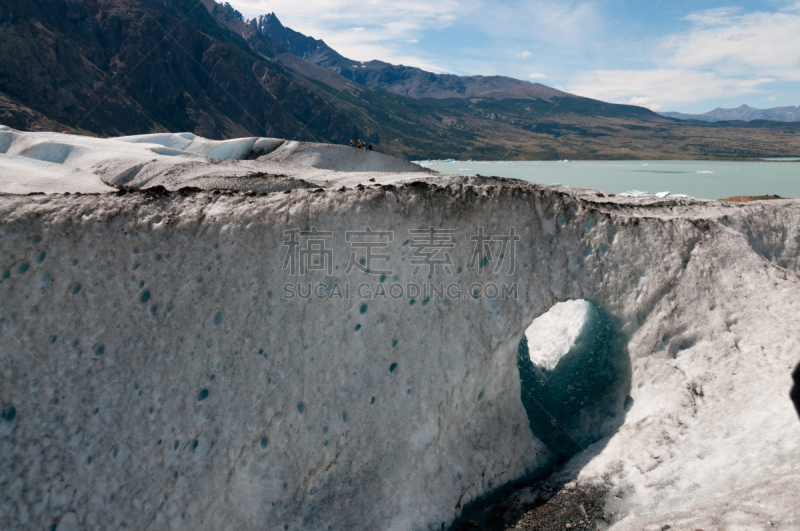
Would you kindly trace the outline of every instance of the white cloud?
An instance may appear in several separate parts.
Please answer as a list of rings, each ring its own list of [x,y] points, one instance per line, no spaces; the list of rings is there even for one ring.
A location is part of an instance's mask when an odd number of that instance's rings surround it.
[[[644,107],[656,112],[662,110],[662,105],[651,97],[633,97],[627,102],[631,105],[634,105]]]
[[[323,41],[343,55],[357,61],[379,60],[397,64],[426,65],[426,70],[448,71],[468,75],[511,75],[525,77],[526,72],[516,72],[511,60],[520,51],[520,59],[541,55],[551,63],[559,55],[579,56],[600,46],[599,36],[604,30],[607,21],[594,0],[505,0],[499,3],[488,0],[408,0],[401,2],[386,2],[382,0],[368,0],[355,4],[348,0],[306,0],[301,3],[294,0],[227,0],[248,18],[273,11],[285,26]],[[494,50],[516,50],[510,58]],[[469,40],[459,41],[462,36],[469,36]],[[436,34],[436,39],[428,39],[431,34]],[[418,46],[423,39],[426,46]],[[550,67],[546,63],[537,68]]]
[[[274,11],[286,26],[327,42],[333,48],[356,61],[378,60],[423,68],[429,71],[492,75],[512,75],[533,80],[550,79],[555,85],[572,76],[567,86],[559,87],[582,95],[610,101],[665,108],[677,103],[696,103],[715,98],[734,98],[780,90],[770,82],[800,82],[800,0],[777,0],[763,3],[781,6],[770,12],[728,7],[674,15],[683,18],[688,30],[670,35],[635,32],[629,38],[619,42],[628,25],[622,17],[619,21],[624,27],[612,23],[616,10],[605,11],[595,0],[435,0],[409,0],[402,2],[366,0],[357,6],[346,0],[307,0],[300,5],[296,0],[231,0],[235,7],[248,16]],[[602,69],[583,76],[580,71],[598,63]],[[519,60],[535,58],[537,72],[528,75],[532,66]],[[424,37],[426,46],[417,45]]]
[[[415,67],[430,72],[438,74],[447,73],[453,73],[450,69],[434,62],[430,62],[412,55],[398,55],[392,59],[392,64]]]
[[[649,60],[659,65],[655,69],[608,69],[576,75],[564,89],[580,95],[612,102],[640,105],[656,110],[677,104],[696,103],[711,99],[736,98],[768,92],[769,84],[775,82],[800,81],[800,46],[797,39],[800,31],[800,6],[799,1],[789,9],[773,12],[744,12],[739,8],[721,8],[694,13],[684,18],[693,24],[688,31],[663,37],[650,53],[642,54]]]
[[[467,17],[488,0],[407,0],[403,2],[385,2],[378,0],[366,0],[358,5],[346,0],[309,0],[299,3],[295,0],[227,0],[247,17],[274,12],[285,26],[317,39],[321,39],[338,52],[355,61],[377,60],[421,68],[433,72],[452,72],[452,58],[448,56],[443,60],[432,51],[415,45],[428,32],[450,27],[459,17]]]
[[[685,19],[699,25],[708,26],[717,26],[730,24],[734,19],[737,13],[741,12],[741,7],[721,7],[693,13],[685,17]]]
[[[755,12],[740,15],[738,10],[726,9],[699,12],[686,18],[696,23],[689,32],[672,36],[666,39],[662,48],[670,50],[670,55],[665,58],[669,65],[687,68],[704,68],[732,75],[751,74],[756,71],[760,74],[800,79],[800,46],[797,39],[800,34],[800,13],[782,11],[774,12]]]
[[[584,49],[588,42],[592,42],[603,29],[606,20],[595,1],[565,0],[509,0],[502,2],[490,2],[484,0],[480,17],[473,17],[468,21],[477,29],[503,39],[530,41],[534,34],[536,41],[561,48]]]
[[[248,17],[271,12],[275,13],[284,25],[309,36],[321,39],[344,56],[360,61],[377,59],[393,63],[410,59],[403,52],[403,46],[418,42],[424,32],[449,27],[458,18],[467,15],[484,0],[407,0],[403,2],[386,2],[370,0],[360,3],[342,0],[304,0],[301,8],[296,0],[227,0]],[[412,61],[425,64],[437,62],[430,57],[415,57]]]
[[[766,92],[761,86],[773,82],[774,78],[767,77],[750,79],[724,78],[713,72],[677,69],[629,70],[603,70],[595,71],[574,79],[563,89],[575,94],[591,98],[618,103],[631,103],[648,107],[663,106],[667,103],[692,103],[712,98],[739,96]]]
[[[768,101],[776,101],[777,99],[777,98],[773,96],[768,98],[767,97]]]

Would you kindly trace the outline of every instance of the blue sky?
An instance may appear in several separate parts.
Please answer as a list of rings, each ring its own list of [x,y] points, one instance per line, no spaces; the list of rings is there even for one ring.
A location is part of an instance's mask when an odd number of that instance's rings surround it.
[[[758,108],[800,105],[800,0],[770,0],[733,3],[701,0],[502,0],[410,0],[402,2],[367,0],[228,0],[247,17],[274,11],[285,25],[325,41],[347,57],[362,61],[375,59],[461,75],[502,75],[538,82],[574,93],[615,103],[632,103],[660,111],[705,112],[718,107],[735,107],[745,104]]]

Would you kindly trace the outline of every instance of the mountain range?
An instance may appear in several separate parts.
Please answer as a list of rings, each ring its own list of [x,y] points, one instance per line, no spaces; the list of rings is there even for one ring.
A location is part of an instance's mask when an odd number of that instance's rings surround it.
[[[737,108],[731,109],[718,108],[712,111],[702,114],[694,115],[675,112],[662,112],[661,115],[667,117],[684,120],[697,120],[711,122],[734,121],[742,121],[749,122],[757,120],[783,121],[786,122],[800,122],[800,106],[780,107],[762,110],[753,108],[746,105],[743,105]]]
[[[359,62],[342,56],[323,42],[286,28],[273,13],[247,21],[234,8],[208,0],[80,0],[4,0],[0,5],[0,123],[21,130],[47,130],[102,136],[185,131],[213,139],[258,136],[347,144],[353,138],[372,142],[377,150],[409,159],[448,158],[495,160],[747,158],[800,155],[800,123],[766,122],[688,122],[662,116],[641,107],[611,104],[569,94],[540,84],[503,77],[442,75],[379,61]]]
[[[310,62],[334,72],[354,82],[373,88],[412,98],[432,98],[436,99],[459,98],[491,98],[498,99],[519,98],[540,99],[549,101],[570,95],[544,85],[500,76],[474,76],[466,77],[428,72],[418,68],[392,64],[376,60],[364,62],[357,61],[344,57],[324,43],[283,26],[272,12],[248,21],[286,50]],[[225,9],[232,10],[227,4]]]

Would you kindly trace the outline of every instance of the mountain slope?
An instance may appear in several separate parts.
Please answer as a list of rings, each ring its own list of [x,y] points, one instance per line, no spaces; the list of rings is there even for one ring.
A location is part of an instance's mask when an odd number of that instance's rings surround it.
[[[0,91],[10,103],[8,107],[28,108],[72,130],[105,135],[132,134],[156,131],[192,131],[210,138],[228,138],[234,136],[276,136],[326,140],[343,140],[353,126],[307,88],[292,82],[278,65],[267,60],[266,54],[280,49],[265,38],[260,48],[218,25],[200,4],[187,0],[8,0],[0,5]],[[325,116],[307,128],[303,127],[318,111]]]
[[[683,120],[698,120],[711,122],[730,121],[741,121],[750,122],[756,120],[766,120],[792,122],[800,122],[800,106],[780,107],[762,110],[753,108],[746,105],[733,109],[728,109],[718,108],[707,113],[696,115],[686,114],[675,112],[669,112],[659,113],[663,116]]]
[[[286,51],[300,57],[305,59],[321,49],[325,49],[335,53],[332,49],[328,47],[322,40],[318,40],[295,31],[282,25],[274,13],[262,15],[246,22],[267,36]],[[228,10],[232,9],[227,3]]]
[[[723,124],[689,123],[666,118],[640,107],[610,104],[566,94],[525,82],[498,88],[493,78],[454,78],[412,70],[413,76],[432,75],[435,81],[422,87],[430,94],[443,82],[440,98],[414,98],[365,85],[365,78],[346,76],[289,52],[259,29],[258,22],[246,23],[235,10],[209,0],[67,0],[5,0],[0,5],[0,122],[19,130],[49,130],[106,136],[130,135],[162,131],[189,132],[211,139],[258,136],[348,144],[351,138],[370,142],[379,151],[408,159],[453,158],[492,160],[737,158],[800,155],[800,125],[776,122]],[[303,54],[315,41],[285,28],[285,45]],[[332,61],[342,56],[327,50]]]
[[[324,67],[362,85],[414,98],[431,98],[442,99],[458,97],[503,99],[508,98],[526,98],[553,101],[568,94],[543,85],[500,76],[476,76],[466,77],[428,72],[418,68],[392,64],[380,61],[359,62],[346,58],[331,48],[321,40],[311,38],[284,26],[273,12],[248,21],[286,50],[317,65]]]
[[[379,90],[377,98],[387,103],[386,92],[410,99],[397,99],[390,105],[400,105],[409,120],[414,121],[411,109],[436,120],[427,124],[439,128],[434,146],[400,151],[405,156],[424,158],[426,151],[435,157],[521,159],[533,160],[570,158],[625,159],[749,158],[780,152],[780,156],[800,152],[800,142],[796,136],[799,127],[768,122],[743,127],[735,124],[725,126],[690,124],[661,116],[643,107],[606,103],[561,92],[543,85],[496,77],[464,77],[436,74],[417,69],[375,61],[360,63],[344,57],[320,40],[306,36],[282,25],[273,13],[247,21],[285,49],[295,50],[276,57],[279,62],[315,82],[364,99],[367,92],[354,87],[352,83]],[[380,123],[392,123],[392,116],[367,106],[368,114]],[[454,129],[461,133],[454,145],[450,143]]]

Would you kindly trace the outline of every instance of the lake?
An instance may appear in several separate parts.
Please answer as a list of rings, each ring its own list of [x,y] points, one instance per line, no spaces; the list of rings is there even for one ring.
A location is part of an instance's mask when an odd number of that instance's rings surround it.
[[[539,184],[558,184],[565,186],[600,190],[611,193],[621,193],[632,190],[646,191],[652,194],[668,191],[672,194],[685,194],[696,198],[719,199],[736,196],[777,195],[787,198],[800,198],[800,162],[788,159],[781,161],[745,162],[682,161],[606,161],[528,162],[453,162],[427,161],[419,164],[439,172],[472,175],[494,176],[519,179]]]

